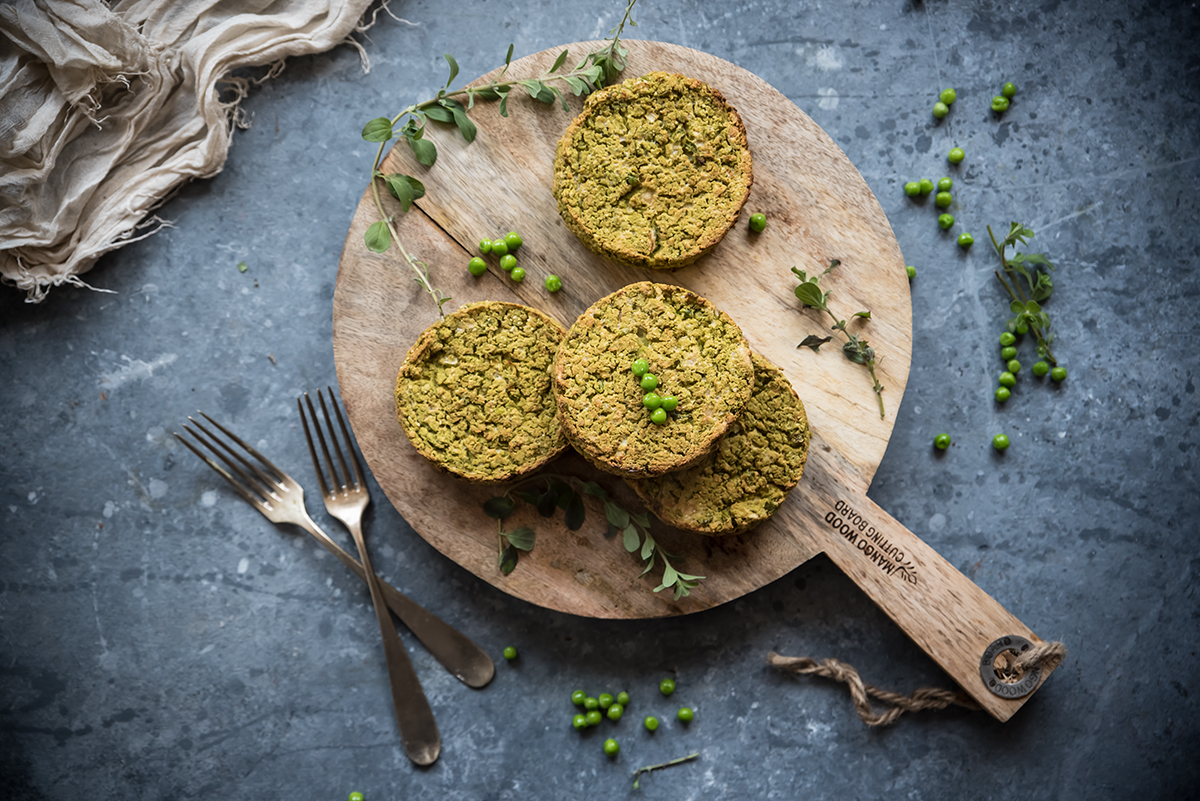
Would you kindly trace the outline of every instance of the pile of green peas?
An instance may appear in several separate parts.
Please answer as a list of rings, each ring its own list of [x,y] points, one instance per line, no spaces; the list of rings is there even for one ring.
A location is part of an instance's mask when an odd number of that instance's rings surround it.
[[[649,372],[649,362],[643,358],[637,358],[631,364],[630,370],[638,380],[640,388],[646,393],[643,397],[643,406],[650,411],[650,421],[656,425],[665,425],[668,420],[668,412],[674,412],[678,407],[678,397],[671,395],[660,394],[657,390],[660,382],[657,376]]]
[[[572,719],[572,725],[576,730],[583,731],[598,725],[606,718],[615,723],[621,719],[630,702],[630,695],[624,691],[614,694],[606,692],[593,697],[580,688],[572,693],[571,700],[578,710]],[[615,757],[620,751],[620,743],[614,738],[607,738],[602,746],[606,756]],[[686,724],[694,720],[695,712],[691,707],[680,707],[676,714],[677,720]],[[660,693],[664,696],[669,696],[675,691],[676,683],[672,678],[664,678],[659,685]],[[659,727],[660,723],[657,717],[648,714],[643,720],[643,726],[649,732],[654,733]]]
[[[940,92],[938,101],[934,104],[932,112],[934,117],[940,120],[948,115],[951,105],[956,101],[956,91],[952,88],[947,88]]]
[[[1022,370],[1022,364],[1017,358],[1017,335],[1022,335],[1028,332],[1028,327],[1023,324],[1017,327],[1015,332],[1004,331],[999,338],[1001,360],[1005,363],[1005,369],[999,376],[999,386],[995,392],[996,402],[1005,403],[1011,396],[1011,391],[1017,381],[1016,375]],[[1039,378],[1049,375],[1052,381],[1061,382],[1068,376],[1066,368],[1058,366],[1051,368],[1047,361],[1040,360],[1032,366],[1032,373]]]
[[[482,255],[492,255],[498,257],[500,268],[507,273],[514,282],[520,283],[526,278],[526,270],[518,265],[515,253],[523,245],[523,239],[516,231],[510,231],[506,235],[493,239],[482,239],[479,243],[479,250]],[[468,270],[474,277],[481,277],[487,270],[487,263],[481,256],[475,256],[468,262]],[[545,288],[552,293],[559,291],[562,286],[561,279],[555,275],[548,275],[545,280]]]
[[[1015,97],[1016,91],[1016,86],[1011,82],[1005,82],[1002,87],[999,95],[993,97],[991,101],[991,109],[997,113],[1002,113],[1009,108],[1011,98]]]

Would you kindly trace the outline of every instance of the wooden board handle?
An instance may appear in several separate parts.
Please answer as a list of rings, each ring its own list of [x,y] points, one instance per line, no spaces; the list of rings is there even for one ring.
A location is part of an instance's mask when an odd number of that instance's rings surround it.
[[[980,660],[988,646],[1001,637],[1015,635],[1037,643],[1041,641],[1031,630],[930,547],[858,490],[847,487],[839,477],[850,474],[840,463],[844,458],[814,435],[808,463],[795,501],[803,502],[810,525],[793,531],[797,539],[817,538],[817,544],[861,589],[987,711],[1003,722],[1013,715],[1033,693],[1020,698],[1000,698],[986,687],[980,675]],[[1056,665],[1043,668],[1039,684],[1045,681]]]

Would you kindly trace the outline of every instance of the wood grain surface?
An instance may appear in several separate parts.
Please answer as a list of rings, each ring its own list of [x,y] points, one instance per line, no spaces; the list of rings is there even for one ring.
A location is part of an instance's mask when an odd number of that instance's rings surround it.
[[[715,86],[743,116],[754,160],[754,185],[741,221],[713,252],[675,273],[646,271],[615,264],[588,252],[562,224],[552,192],[555,144],[583,103],[570,97],[570,112],[511,93],[506,120],[493,103],[478,103],[471,113],[479,134],[470,145],[451,127],[430,123],[427,134],[439,148],[433,168],[419,166],[405,143],[389,152],[383,170],[419,177],[428,191],[406,215],[389,196],[385,199],[406,249],[428,265],[431,282],[454,298],[446,307],[482,300],[503,300],[535,306],[567,326],[595,300],[629,283],[648,279],[685,286],[712,301],[739,323],[753,348],[784,370],[806,405],[815,436],[804,477],[777,514],[761,527],[740,536],[713,539],[662,527],[654,535],[687,572],[708,576],[691,596],[674,603],[669,592],[654,594],[659,569],[639,578],[641,562],[606,534],[602,509],[592,504],[584,528],[570,533],[558,515],[548,521],[522,505],[506,525],[529,525],[537,531],[537,545],[507,578],[498,572],[496,522],[484,516],[480,504],[496,490],[459,481],[439,471],[415,452],[394,418],[394,380],[408,348],[437,317],[436,308],[396,249],[377,255],[364,248],[363,233],[379,217],[369,190],[364,195],[346,237],[334,299],[334,351],[341,393],[362,452],[389,500],[420,535],[449,558],[503,591],[544,607],[590,617],[639,618],[685,614],[727,602],[775,580],[823,550],[991,713],[1004,720],[1024,702],[992,696],[979,679],[979,656],[991,641],[1008,633],[1038,639],[1015,618],[865,496],[885,449],[909,372],[912,338],[909,288],[899,247],[877,200],[845,154],[807,115],[757,76],[711,55],[668,44],[631,41],[626,76],[657,70],[677,71]],[[822,281],[832,310],[843,318],[869,308],[872,318],[853,324],[877,349],[887,417],[881,420],[869,376],[832,346],[817,353],[796,345],[809,334],[828,334],[828,322],[796,301],[791,267],[820,272],[836,257],[842,265]],[[517,285],[490,260],[489,272],[476,280],[465,269],[479,241],[518,230],[525,241],[517,256],[529,277]],[[572,453],[546,469],[596,480],[633,508],[639,503],[622,481],[596,471]],[[562,47],[514,61],[509,76],[535,76],[549,68]],[[770,221],[763,234],[750,234],[744,220],[760,210]],[[551,296],[542,283],[548,273],[561,276],[564,289]],[[574,61],[598,43],[569,45]]]

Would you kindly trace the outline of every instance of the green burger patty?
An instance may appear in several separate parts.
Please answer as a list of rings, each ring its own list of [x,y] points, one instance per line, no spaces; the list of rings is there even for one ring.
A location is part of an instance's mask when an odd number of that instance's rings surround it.
[[[744,126],[738,114],[713,87],[682,75],[654,72],[593,93],[559,142],[556,150],[554,192],[564,222],[590,250],[633,266],[662,270],[686,265],[715,247],[736,221],[753,183],[751,158]]]
[[[503,482],[533,471],[565,450],[567,443],[561,431],[551,388],[553,357],[565,332],[557,322],[532,308],[500,301],[469,304],[425,330],[408,352],[395,384],[396,417],[417,451],[447,471],[473,482]]]
[[[629,477],[649,477],[684,468],[702,458],[742,411],[750,397],[754,377],[748,342],[732,319],[703,298],[681,287],[645,282],[627,286],[597,302],[577,319],[562,342],[555,364],[554,391],[564,432],[573,446],[600,469]],[[643,406],[644,393],[631,369],[633,360],[646,359],[650,373],[658,377],[657,393],[678,397],[678,405],[662,426],[651,422],[650,411]]]
[[[807,458],[811,433],[803,404],[782,371],[757,354],[753,354],[755,381],[753,393],[743,413],[704,460],[688,469],[649,479],[628,481],[652,512],[671,526],[715,536],[746,531],[772,515],[799,481]]]

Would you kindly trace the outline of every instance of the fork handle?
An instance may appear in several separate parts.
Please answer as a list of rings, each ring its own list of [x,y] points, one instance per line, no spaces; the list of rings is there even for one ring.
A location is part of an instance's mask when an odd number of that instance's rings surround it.
[[[378,584],[385,603],[412,633],[449,672],[465,684],[474,688],[482,688],[491,681],[495,673],[494,662],[481,647],[456,629],[412,600],[380,578]],[[329,537],[309,519],[306,525],[299,524],[365,583],[366,574],[361,564]]]

